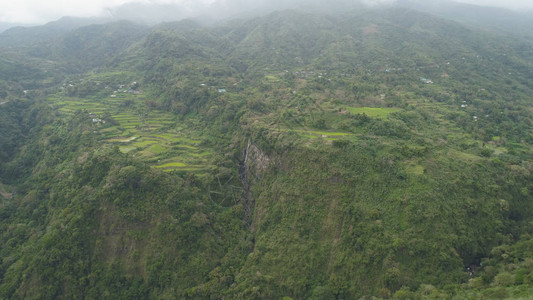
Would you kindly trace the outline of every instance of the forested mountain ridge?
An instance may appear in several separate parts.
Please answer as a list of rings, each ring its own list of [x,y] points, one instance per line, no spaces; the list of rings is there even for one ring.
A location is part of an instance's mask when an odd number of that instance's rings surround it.
[[[50,22],[44,25],[28,27],[18,26],[10,28],[0,34],[0,45],[3,47],[14,47],[27,45],[45,41],[58,38],[79,28],[99,23],[107,23],[109,20],[93,18],[82,18],[64,17],[56,21]]]
[[[412,0],[403,0],[398,2],[399,6],[415,9],[448,19],[460,22],[466,25],[478,27],[478,29],[491,31],[528,39],[532,39],[533,23],[533,12],[530,10],[520,11],[510,10],[492,7],[486,7],[469,4],[450,1],[444,1],[432,2]]]
[[[533,206],[532,41],[479,31],[408,9],[354,11],[336,15],[284,11],[249,20],[235,20],[207,27],[184,21],[147,28],[124,22],[82,27],[51,41],[3,51],[0,103],[0,296],[7,298],[193,298],[270,299],[274,298],[349,299],[364,297],[393,298],[513,298],[530,296]]]

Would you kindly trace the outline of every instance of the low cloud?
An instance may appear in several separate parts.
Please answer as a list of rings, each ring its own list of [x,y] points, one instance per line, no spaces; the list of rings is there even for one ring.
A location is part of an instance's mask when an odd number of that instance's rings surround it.
[[[267,13],[274,10],[297,8],[310,9],[314,8],[329,11],[348,9],[360,5],[372,6],[389,5],[405,0],[281,0],[69,0],[0,0],[4,3],[0,4],[0,22],[23,23],[42,23],[58,19],[63,16],[89,17],[104,16],[113,16],[119,18],[137,19],[146,22],[154,22],[176,20],[186,17],[206,16],[218,19],[241,15],[246,12],[259,13]],[[533,0],[456,0],[454,1],[487,6],[496,6],[514,9],[533,9]],[[424,3],[439,1],[453,1],[451,0],[424,0]],[[411,2],[422,1],[422,0],[408,0]]]

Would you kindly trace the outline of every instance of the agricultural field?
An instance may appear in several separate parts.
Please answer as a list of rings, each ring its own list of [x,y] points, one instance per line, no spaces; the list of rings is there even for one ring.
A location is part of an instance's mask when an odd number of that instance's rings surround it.
[[[140,157],[154,167],[166,171],[182,171],[193,172],[200,175],[210,168],[211,150],[201,146],[202,138],[196,131],[189,128],[185,122],[177,121],[172,113],[156,110],[149,110],[145,104],[146,97],[142,95],[123,94],[101,98],[88,98],[82,99],[74,97],[55,96],[48,98],[59,111],[64,114],[71,114],[80,110],[87,114],[87,122],[92,122],[102,141],[106,143],[117,145],[122,152],[136,157]]]
[[[390,114],[392,113],[401,111],[400,109],[396,108],[388,108],[366,107],[347,107],[346,110],[352,114],[364,114],[368,116],[368,117],[385,118]]]
[[[330,141],[337,140],[344,137],[352,136],[353,134],[341,132],[320,131],[308,130],[293,130],[297,133],[304,137],[314,139],[318,138],[322,138]]]

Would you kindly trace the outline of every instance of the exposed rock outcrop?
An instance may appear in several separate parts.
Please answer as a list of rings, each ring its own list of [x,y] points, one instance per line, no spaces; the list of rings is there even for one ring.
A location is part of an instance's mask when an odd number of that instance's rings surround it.
[[[250,184],[254,181],[260,180],[263,173],[267,170],[271,163],[271,158],[264,153],[260,148],[252,144],[249,139],[247,146],[244,152],[244,158],[239,164],[239,175],[245,192],[244,213],[244,219],[251,229],[251,215],[252,215],[255,203],[250,191]]]

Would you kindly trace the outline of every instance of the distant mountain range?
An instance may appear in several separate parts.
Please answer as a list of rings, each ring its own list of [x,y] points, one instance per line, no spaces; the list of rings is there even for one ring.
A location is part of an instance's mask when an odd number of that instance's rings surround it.
[[[39,26],[22,26],[6,23],[0,23],[0,46],[18,46],[56,38],[63,34],[84,26],[122,20],[127,20],[146,25],[154,25],[159,23],[176,21],[189,18],[201,23],[211,23],[230,18],[238,17],[243,18],[266,14],[279,8],[290,9],[297,7],[312,12],[329,12],[369,9],[361,5],[354,4],[349,1],[339,0],[325,7],[322,1],[309,1],[304,4],[299,2],[263,4],[255,7],[251,6],[230,4],[222,5],[215,4],[210,7],[188,7],[176,4],[128,3],[108,10],[107,17],[97,18],[86,18],[64,17],[58,20]],[[439,1],[400,0],[394,5],[432,14],[444,18],[482,29],[529,39],[533,37],[533,12],[519,12],[500,8],[486,7],[443,0]]]
[[[21,26],[25,26],[22,24],[10,23],[4,22],[0,22],[0,33],[4,32],[4,31],[14,27]],[[25,25],[28,26],[30,25]],[[34,25],[37,26],[39,25]]]
[[[107,18],[86,18],[62,17],[61,19],[44,24],[46,25],[34,26],[20,26],[12,27],[4,31],[0,35],[0,46],[18,46],[36,43],[37,42],[45,41],[57,38],[76,29],[93,24],[100,24],[109,22],[114,20]]]
[[[444,18],[452,20],[476,27],[481,29],[495,31],[506,34],[510,34],[517,36],[529,38],[533,38],[533,11],[519,12],[501,8],[490,7],[486,7],[462,3],[447,1],[439,1],[433,2],[429,1],[407,0],[400,0],[398,3],[399,6],[406,7],[435,15]]]

